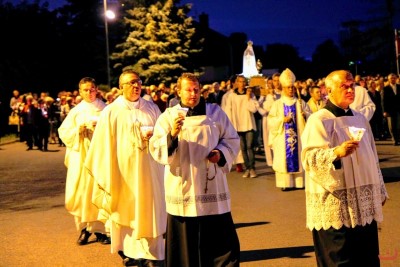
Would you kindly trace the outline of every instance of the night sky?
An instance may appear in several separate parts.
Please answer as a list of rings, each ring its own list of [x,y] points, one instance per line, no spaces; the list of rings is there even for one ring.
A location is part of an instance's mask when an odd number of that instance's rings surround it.
[[[247,34],[248,39],[253,41],[254,45],[264,46],[268,44],[277,43],[290,44],[298,49],[300,56],[309,59],[317,46],[326,40],[331,39],[338,44],[338,40],[341,22],[356,19],[367,19],[379,13],[373,2],[385,2],[381,0],[263,0],[181,0],[181,4],[188,3],[193,3],[191,14],[195,19],[203,12],[209,15],[209,24],[211,28],[227,36],[234,32],[243,32]],[[394,26],[400,28],[400,1],[395,1],[397,11]],[[60,0],[49,0],[50,7],[57,7],[66,1]],[[19,0],[12,0],[12,2],[19,2]]]
[[[373,4],[366,0],[263,0],[183,0],[182,3],[193,3],[192,14],[196,19],[203,12],[209,14],[209,23],[211,28],[228,36],[233,32],[243,32],[247,34],[248,39],[253,41],[255,45],[261,45],[265,47],[266,44],[279,43],[291,44],[298,49],[300,56],[310,58],[316,47],[327,39],[332,39],[337,44],[341,22],[353,19],[364,19],[377,13],[376,9],[371,9]]]

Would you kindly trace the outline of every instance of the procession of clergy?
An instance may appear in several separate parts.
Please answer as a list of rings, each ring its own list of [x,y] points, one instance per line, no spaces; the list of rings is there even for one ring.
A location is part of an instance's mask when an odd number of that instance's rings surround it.
[[[177,82],[177,103],[162,112],[153,101],[144,99],[139,73],[129,70],[123,72],[119,79],[120,96],[108,106],[97,97],[98,88],[94,79],[87,77],[79,81],[79,92],[84,100],[71,110],[59,129],[59,135],[66,147],[65,164],[68,169],[67,174],[65,200],[67,210],[73,215],[79,232],[78,245],[87,245],[93,232],[98,243],[111,244],[111,252],[120,254],[124,266],[166,266],[170,267],[225,266],[240,266],[240,246],[231,213],[230,194],[226,177],[235,165],[244,164],[244,178],[256,177],[254,143],[257,126],[253,115],[257,112],[262,116],[262,135],[267,165],[271,165],[276,175],[276,186],[286,190],[293,188],[305,188],[307,215],[307,226],[312,232],[318,266],[337,266],[344,262],[351,266],[379,266],[379,252],[376,223],[382,221],[382,207],[388,197],[379,166],[373,135],[368,122],[376,108],[366,93],[358,91],[351,74],[347,71],[334,71],[325,78],[326,98],[322,96],[319,88],[307,104],[293,86],[297,78],[291,70],[287,69],[270,80],[281,85],[281,92],[270,88],[268,78],[258,97],[244,75],[236,75],[232,87],[222,96],[220,105],[209,102],[203,97],[198,77],[190,73],[183,73]]]

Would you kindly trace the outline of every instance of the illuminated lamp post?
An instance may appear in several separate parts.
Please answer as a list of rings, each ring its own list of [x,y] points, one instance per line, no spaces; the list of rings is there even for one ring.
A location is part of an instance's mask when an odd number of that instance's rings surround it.
[[[352,65],[355,65],[355,75],[359,74],[358,73],[358,69],[357,67],[358,63],[357,65],[358,62],[357,61],[353,62],[355,61],[350,61],[349,64],[350,68]]]
[[[110,67],[109,56],[110,58],[109,51],[109,46],[108,27],[108,19],[113,20],[111,19],[115,19],[115,14],[112,10],[108,10],[107,5],[107,0],[103,0],[104,14],[104,23],[105,29],[106,49],[106,53],[107,73],[107,79],[108,87],[111,88],[110,86],[111,82],[110,73]]]

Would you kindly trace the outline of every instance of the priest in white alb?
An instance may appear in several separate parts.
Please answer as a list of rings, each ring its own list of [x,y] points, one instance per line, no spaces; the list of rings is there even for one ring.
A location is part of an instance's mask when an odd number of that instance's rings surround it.
[[[131,70],[126,70],[120,75],[119,84],[123,94],[106,107],[100,117],[86,160],[85,165],[90,172],[98,188],[93,195],[93,202],[101,209],[109,214],[111,223],[111,252],[117,252],[124,259],[124,266],[162,266],[164,258],[165,250],[163,235],[166,229],[166,217],[163,182],[164,167],[152,158],[148,149],[148,141],[152,134],[155,123],[160,114],[160,110],[155,104],[140,97],[142,83],[138,73]]]
[[[98,242],[109,243],[109,239],[103,222],[98,220],[99,209],[92,203],[91,199],[93,188],[93,181],[84,166],[84,162],[99,115],[105,106],[104,102],[97,98],[98,89],[95,80],[89,77],[85,77],[80,80],[79,85],[79,93],[83,100],[70,111],[58,130],[61,139],[66,146],[65,165],[68,168],[67,172],[65,198],[65,208],[74,216],[76,227],[80,234],[77,241],[78,245],[83,245],[87,244],[90,236],[95,232]]]

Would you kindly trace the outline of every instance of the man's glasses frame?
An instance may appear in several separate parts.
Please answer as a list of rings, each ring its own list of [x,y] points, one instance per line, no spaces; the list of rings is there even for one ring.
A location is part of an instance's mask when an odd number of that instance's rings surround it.
[[[128,82],[124,83],[121,84],[124,85],[135,86],[142,85],[142,80],[140,79],[135,79]]]

